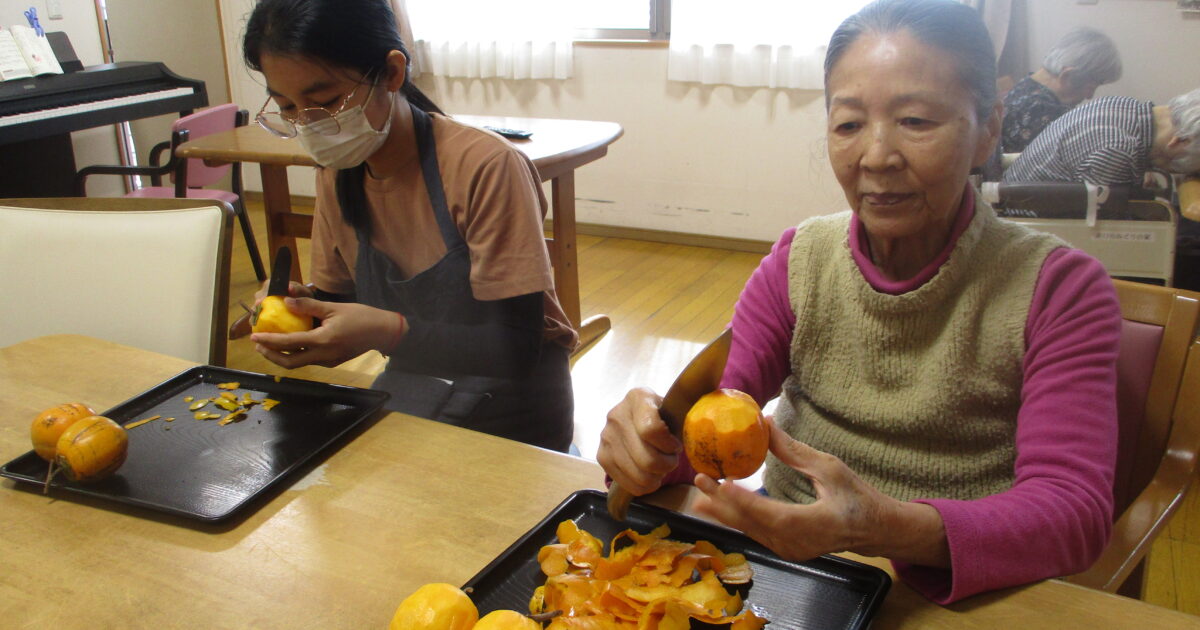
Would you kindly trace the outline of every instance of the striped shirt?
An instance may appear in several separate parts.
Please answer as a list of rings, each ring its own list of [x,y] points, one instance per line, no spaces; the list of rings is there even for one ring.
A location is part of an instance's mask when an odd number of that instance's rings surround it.
[[[1004,173],[1002,181],[1085,181],[1089,184],[1104,185],[1120,184],[1141,185],[1142,177],[1150,167],[1150,147],[1154,139],[1154,104],[1125,96],[1106,96],[1083,104],[1062,115],[1043,130]],[[1006,217],[1038,217],[1037,211],[1016,208],[1000,210],[1000,215]]]
[[[1083,182],[1100,185],[1126,184],[1139,185],[1146,170],[1150,168],[1149,156],[1154,135],[1153,104],[1127,97],[1103,97],[1077,106],[1047,126],[1028,146],[1002,176],[1004,182],[1041,182],[1050,181]]]

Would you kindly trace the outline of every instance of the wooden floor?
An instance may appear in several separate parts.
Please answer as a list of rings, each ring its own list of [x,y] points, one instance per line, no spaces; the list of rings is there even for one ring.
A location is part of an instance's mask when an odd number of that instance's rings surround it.
[[[582,310],[584,317],[601,313],[609,315],[614,328],[575,363],[573,374],[576,396],[575,443],[583,456],[593,460],[606,413],[632,386],[647,385],[663,393],[685,363],[709,340],[722,330],[731,317],[733,302],[761,256],[724,250],[609,238],[580,236],[578,241]],[[1196,484],[1166,531],[1155,544],[1150,555],[1145,599],[1152,603],[1200,616],[1200,490]],[[251,304],[257,286],[240,232],[235,229],[230,312],[231,320],[242,313],[238,300]],[[267,373],[285,372],[257,355],[247,339],[229,341],[229,367]],[[261,250],[266,256],[265,229],[260,204],[249,204]],[[346,366],[369,371],[383,367],[377,356],[365,356]],[[308,266],[307,242],[300,242],[302,270]]]

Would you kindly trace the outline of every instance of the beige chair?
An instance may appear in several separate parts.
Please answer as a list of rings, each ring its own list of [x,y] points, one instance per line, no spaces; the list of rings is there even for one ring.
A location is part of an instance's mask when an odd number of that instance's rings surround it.
[[[87,335],[211,365],[225,365],[225,354],[233,210],[228,204],[214,200],[103,198],[49,198],[41,199],[0,199],[0,319],[0,347],[41,335],[71,333]]]
[[[1116,285],[1124,322],[1118,360],[1119,447],[1114,489],[1116,521],[1111,541],[1097,562],[1087,571],[1068,578],[1070,582],[1140,599],[1143,585],[1143,563],[1153,541],[1177,510],[1197,472],[1197,454],[1200,450],[1200,342],[1197,337],[1200,314],[1200,293],[1117,280]]]

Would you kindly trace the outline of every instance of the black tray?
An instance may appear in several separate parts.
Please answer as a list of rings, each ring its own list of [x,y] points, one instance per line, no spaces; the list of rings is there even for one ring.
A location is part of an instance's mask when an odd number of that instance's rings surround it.
[[[531,594],[546,580],[537,561],[537,552],[544,545],[556,542],[556,527],[562,520],[570,519],[602,541],[607,546],[616,534],[630,528],[644,534],[665,522],[671,529],[669,538],[689,542],[709,540],[725,553],[742,552],[754,568],[754,577],[746,600],[747,604],[761,608],[770,621],[767,629],[858,629],[867,627],[891,585],[891,577],[881,569],[835,556],[824,556],[801,563],[785,561],[741,533],[687,515],[637,503],[630,504],[626,522],[615,522],[607,513],[606,494],[595,490],[582,490],[572,494],[539,523],[465,584],[481,616],[494,610],[508,608],[527,614]]]
[[[72,493],[91,496],[207,522],[225,520],[381,409],[389,394],[376,391],[201,365],[188,370],[101,414],[123,425],[155,415],[163,417],[128,430],[129,446],[128,458],[115,475],[98,483],[76,484],[57,474],[51,485],[51,494]],[[270,410],[254,405],[243,420],[220,426],[217,420],[197,421],[183,397],[208,398],[218,396],[217,383],[238,382],[237,397],[248,391],[254,399],[270,398],[281,402]],[[47,472],[47,463],[31,451],[0,467],[0,476],[41,485]],[[227,413],[209,403],[203,411]]]

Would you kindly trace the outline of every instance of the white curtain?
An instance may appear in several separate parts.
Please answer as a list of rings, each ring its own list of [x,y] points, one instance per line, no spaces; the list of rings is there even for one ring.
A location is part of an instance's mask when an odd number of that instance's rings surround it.
[[[822,89],[824,56],[830,35],[843,20],[866,4],[867,0],[719,0],[673,0],[671,9],[672,17],[667,79],[677,81],[777,88]]]
[[[526,79],[565,79],[571,77],[573,68],[571,2],[554,0],[405,0],[414,40],[416,71],[451,77]]]

